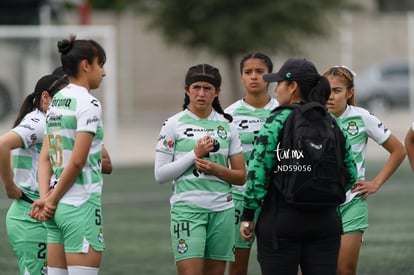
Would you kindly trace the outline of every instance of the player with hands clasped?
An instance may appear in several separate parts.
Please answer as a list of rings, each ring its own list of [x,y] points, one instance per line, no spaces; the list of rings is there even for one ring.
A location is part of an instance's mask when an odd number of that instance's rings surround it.
[[[234,244],[234,205],[231,192],[232,185],[243,185],[245,180],[245,164],[241,144],[236,127],[231,122],[233,117],[223,112],[219,100],[221,77],[218,69],[208,64],[200,64],[189,68],[185,80],[185,96],[183,110],[166,120],[160,132],[156,147],[155,168],[154,172],[156,181],[160,183],[173,182],[173,193],[170,199],[171,209],[170,233],[177,271],[181,275],[199,275],[206,274],[223,275],[226,267],[226,262],[234,260],[233,248]]]
[[[62,79],[54,75],[46,75],[39,79],[33,92],[26,97],[11,130],[0,137],[0,176],[7,195],[13,201],[7,213],[6,222],[7,236],[18,259],[20,274],[46,274],[47,252],[47,234],[45,226],[27,215],[31,208],[31,203],[39,197],[37,178],[38,159],[45,129],[45,114],[53,96],[59,89]]]
[[[345,66],[334,66],[325,71],[324,76],[330,81],[331,92],[327,105],[329,112],[334,115],[338,124],[347,135],[351,143],[353,155],[357,165],[358,175],[357,180],[351,189],[347,190],[346,201],[339,208],[342,220],[344,233],[341,239],[341,245],[338,263],[338,274],[357,274],[357,267],[363,232],[368,228],[368,213],[367,198],[378,191],[383,184],[387,181],[398,168],[405,157],[405,150],[403,145],[380,120],[376,116],[365,109],[355,105],[355,97],[354,78],[356,74],[349,68]],[[368,142],[368,138],[370,138],[385,149],[390,154],[384,165],[374,178],[370,180],[366,180],[365,175],[366,161],[365,156]]]
[[[31,216],[41,220],[45,220],[48,232],[48,275],[94,275],[98,274],[103,251],[105,247],[103,228],[103,218],[101,198],[103,182],[102,169],[103,132],[101,103],[95,97],[91,95],[90,91],[99,87],[106,73],[103,67],[106,61],[106,55],[104,49],[94,40],[77,39],[73,35],[69,38],[59,41],[58,44],[63,70],[69,77],[69,84],[55,95],[46,116],[46,132],[39,158],[38,177],[39,181],[40,199],[35,201],[32,206]]]

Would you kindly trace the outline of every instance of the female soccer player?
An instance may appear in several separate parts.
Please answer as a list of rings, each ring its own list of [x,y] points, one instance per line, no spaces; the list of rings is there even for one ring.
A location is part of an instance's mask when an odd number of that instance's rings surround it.
[[[74,35],[57,43],[60,54],[63,70],[69,77],[69,85],[56,94],[46,115],[46,133],[39,159],[39,185],[41,199],[33,202],[31,216],[41,220],[47,220],[48,238],[48,275],[55,275],[66,274],[89,275],[98,274],[102,253],[105,248],[103,230],[103,216],[101,202],[101,197],[103,181],[101,172],[103,131],[101,109],[100,102],[90,94],[91,90],[98,88],[105,74],[104,66],[106,59],[105,51],[95,40],[76,39]]]
[[[20,274],[46,274],[47,252],[46,228],[42,223],[28,216],[33,201],[39,198],[37,175],[38,159],[43,139],[45,127],[45,114],[54,94],[58,91],[62,79],[54,75],[46,75],[39,79],[33,92],[26,97],[21,107],[12,129],[0,137],[0,177],[8,197],[13,200],[6,217],[6,225],[8,238],[18,259]]]
[[[237,126],[242,144],[245,159],[247,163],[253,147],[254,140],[264,121],[269,115],[272,110],[278,106],[277,100],[269,95],[267,91],[269,84],[263,80],[263,75],[273,72],[273,64],[270,58],[266,55],[258,52],[248,54],[241,59],[240,67],[241,80],[246,91],[246,97],[237,101],[224,110],[225,112],[231,114],[233,118],[233,123]],[[239,186],[234,185],[232,191],[235,208],[235,262],[229,262],[229,275],[246,275],[248,271],[248,265],[251,247],[254,241],[254,238],[247,242],[242,239],[240,235],[241,214],[243,209],[243,198],[242,194],[245,189],[245,185]],[[258,215],[259,214],[255,213],[255,223]]]
[[[173,193],[170,200],[171,204],[171,226],[170,231],[177,269],[177,273],[181,275],[188,274],[224,274],[227,261],[234,261],[233,247],[234,243],[234,205],[231,192],[232,185],[243,185],[245,180],[245,166],[241,144],[236,127],[231,123],[232,117],[223,112],[218,98],[221,84],[221,77],[218,69],[208,64],[200,64],[189,68],[185,80],[185,96],[183,110],[167,120],[161,129],[156,148],[155,171],[155,179],[160,183],[173,181]]]
[[[328,109],[336,118],[338,124],[347,134],[351,144],[354,157],[357,164],[358,176],[358,180],[352,189],[347,191],[347,197],[345,203],[340,206],[340,212],[342,220],[344,233],[342,236],[338,264],[338,274],[356,274],[359,255],[363,232],[368,228],[368,218],[367,197],[378,191],[381,186],[387,181],[398,168],[405,157],[405,150],[403,145],[379,119],[375,115],[364,109],[355,105],[354,73],[348,68],[344,66],[335,66],[328,69],[323,75],[330,81],[331,93],[327,105]],[[389,152],[389,156],[383,167],[373,179],[367,180],[365,176],[366,161],[365,157],[367,146],[368,138],[370,138]]]

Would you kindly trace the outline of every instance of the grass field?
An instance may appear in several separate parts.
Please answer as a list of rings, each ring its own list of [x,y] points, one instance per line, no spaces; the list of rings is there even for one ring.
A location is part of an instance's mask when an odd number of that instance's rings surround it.
[[[113,174],[105,177],[104,195],[105,240],[108,248],[105,250],[100,275],[158,275],[175,274],[175,270],[169,236],[169,205],[170,185],[157,185],[153,178],[153,166],[141,166],[139,167],[121,167],[115,168]],[[406,160],[397,172],[385,186],[376,194],[369,199],[369,219],[370,227],[365,235],[360,257],[359,274],[368,275],[414,274],[414,267],[412,263],[414,258],[414,187],[413,176]],[[18,275],[16,259],[6,237],[4,221],[7,209],[10,201],[5,198],[4,192],[0,190],[0,241],[3,245],[0,249],[0,275]],[[261,274],[253,250],[248,273],[252,275]],[[374,171],[379,170],[379,164],[371,161],[368,165],[368,179]]]

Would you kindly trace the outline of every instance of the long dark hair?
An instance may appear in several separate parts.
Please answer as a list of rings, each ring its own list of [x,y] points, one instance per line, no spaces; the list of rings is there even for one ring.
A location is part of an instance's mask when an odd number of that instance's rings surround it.
[[[35,87],[34,91],[25,98],[21,106],[16,119],[13,124],[13,128],[17,126],[21,122],[25,115],[31,112],[36,109],[40,109],[41,97],[42,91],[46,91],[51,98],[61,87],[61,81],[65,81],[63,79],[55,75],[46,75],[39,79]]]
[[[189,68],[185,78],[185,88],[188,89],[191,84],[199,77],[205,77],[206,80],[210,82],[214,85],[216,89],[220,87],[222,79],[220,73],[218,69],[208,64],[199,64]],[[232,122],[233,118],[230,114],[224,113],[223,109],[221,106],[218,96],[213,100],[212,106],[215,111],[221,114],[228,120]],[[184,102],[183,106],[183,110],[187,109],[190,102],[189,95],[185,94]]]

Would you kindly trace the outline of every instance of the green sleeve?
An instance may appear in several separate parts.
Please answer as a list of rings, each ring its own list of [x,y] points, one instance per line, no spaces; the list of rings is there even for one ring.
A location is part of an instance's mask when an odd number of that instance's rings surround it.
[[[356,164],[353,154],[350,141],[345,131],[342,131],[345,137],[345,149],[346,147],[345,154],[345,161],[344,159],[345,166],[348,172],[348,181],[346,185],[346,191],[350,190],[357,179],[358,176]]]
[[[268,190],[269,181],[274,165],[276,155],[275,152],[277,146],[278,138],[280,132],[286,119],[292,110],[290,109],[285,109],[280,112],[271,114],[262,127],[258,134],[253,147],[253,150],[248,161],[246,189],[244,192],[244,207],[246,211],[248,209],[253,210],[261,207],[261,203]]]

